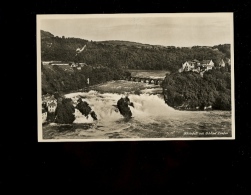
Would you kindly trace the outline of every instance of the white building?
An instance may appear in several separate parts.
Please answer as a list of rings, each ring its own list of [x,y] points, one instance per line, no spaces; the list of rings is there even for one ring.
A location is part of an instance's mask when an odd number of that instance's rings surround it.
[[[48,112],[53,113],[51,112],[55,112],[57,105],[56,103],[52,102],[53,103],[49,103],[48,106]]]
[[[226,60],[226,63],[229,65],[231,65],[231,61],[228,57]]]
[[[204,60],[201,62],[201,66],[205,68],[206,71],[211,70],[214,66],[214,64],[212,60]]]
[[[42,65],[48,65],[53,62],[51,61],[42,61]]]
[[[76,68],[74,67],[78,67],[78,65],[74,63],[73,63],[69,66]]]
[[[45,100],[47,104],[47,106],[52,103],[58,104],[57,103],[57,101],[55,97],[54,96],[53,94],[52,96],[48,98]]]
[[[190,61],[186,61],[186,62],[182,64],[182,67],[183,71],[190,71],[195,68],[195,64],[194,63]]]
[[[68,66],[69,64],[69,63],[58,61],[53,61],[49,64],[52,65],[61,65]]]
[[[219,67],[225,67],[225,63],[223,59],[219,62]]]
[[[85,63],[79,63],[80,68],[81,67],[84,67],[88,65]]]

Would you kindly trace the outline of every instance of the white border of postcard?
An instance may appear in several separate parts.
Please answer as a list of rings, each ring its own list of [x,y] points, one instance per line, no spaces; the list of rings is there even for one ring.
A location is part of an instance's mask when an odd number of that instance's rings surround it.
[[[234,31],[233,26],[234,20],[234,16],[232,12],[224,12],[222,13],[177,13],[147,14],[83,14],[75,15],[77,14],[47,15],[37,15],[36,20],[37,50],[37,100],[38,106],[37,104],[38,128],[38,142],[97,142],[118,141],[163,141],[170,140],[168,141],[175,140],[235,140],[235,104],[234,99],[235,101],[234,74]],[[116,17],[121,18],[126,17],[185,17],[209,17],[207,16],[213,17],[229,17],[230,22],[231,52],[231,104],[232,108],[231,112],[232,122],[231,127],[232,125],[232,137],[209,137],[201,138],[203,137],[183,138],[130,138],[108,139],[43,139],[42,132],[42,112],[41,101],[42,94],[41,89],[41,39],[40,32],[41,28],[40,23],[42,19],[66,19],[89,18],[93,18]]]

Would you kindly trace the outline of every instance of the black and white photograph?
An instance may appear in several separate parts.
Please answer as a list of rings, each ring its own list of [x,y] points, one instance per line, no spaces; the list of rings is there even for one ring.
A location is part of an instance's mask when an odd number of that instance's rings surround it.
[[[234,70],[234,49],[233,12],[223,13],[189,13],[113,14],[70,14],[36,15],[37,41],[37,78],[38,142],[65,142],[118,141],[129,141],[198,140],[235,140]]]

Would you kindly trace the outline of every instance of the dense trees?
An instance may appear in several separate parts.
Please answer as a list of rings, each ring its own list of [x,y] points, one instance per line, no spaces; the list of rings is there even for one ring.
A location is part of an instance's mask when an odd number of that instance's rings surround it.
[[[80,62],[84,62],[91,65],[96,65],[100,64],[107,67],[114,68],[144,69],[147,70],[162,70],[177,71],[185,61],[195,59],[199,60],[208,59],[212,59],[217,64],[220,60],[230,56],[230,45],[226,44],[212,47],[207,47],[195,46],[191,48],[185,47],[172,47],[154,46],[143,44],[124,41],[109,41],[97,42],[76,38],[61,38],[52,36],[48,36],[48,33],[42,31],[41,49],[42,61],[48,61],[55,60],[71,62],[71,61]],[[87,45],[84,51],[76,56],[76,49]]]
[[[220,45],[222,44],[215,46],[213,46],[213,49],[217,49],[226,55],[227,58],[230,58],[230,45],[228,44]]]
[[[75,68],[71,68],[66,70],[66,66],[60,66],[42,65],[42,95],[47,93],[52,94],[55,92],[68,92],[84,88],[88,86],[87,79],[89,77],[90,85],[94,85],[111,80],[116,80],[121,79],[125,76],[129,74],[129,73],[119,68],[113,69],[106,67],[94,68],[90,66],[83,67],[80,71]]]
[[[163,92],[165,96],[165,100],[167,104],[174,107],[178,107],[194,109],[198,106],[201,110],[206,106],[211,106],[215,109],[227,110],[231,110],[231,75],[227,68],[223,68],[219,69],[215,69],[208,71],[204,73],[202,78],[198,73],[190,72],[174,73],[167,76],[162,84],[163,88]]]

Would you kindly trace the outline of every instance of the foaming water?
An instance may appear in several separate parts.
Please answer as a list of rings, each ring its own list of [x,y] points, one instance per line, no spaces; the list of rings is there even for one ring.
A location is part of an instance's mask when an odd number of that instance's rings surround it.
[[[130,101],[134,103],[134,108],[130,106],[133,116],[133,118],[127,121],[122,117],[115,106],[121,95],[114,93],[105,93],[101,94],[96,91],[87,92],[81,92],[68,94],[64,96],[72,99],[76,105],[77,99],[81,97],[84,101],[88,102],[92,109],[97,115],[99,121],[93,121],[92,116],[85,117],[77,110],[75,110],[75,116],[76,118],[73,125],[59,125],[51,124],[43,127],[44,139],[89,139],[132,138],[161,138],[194,137],[231,137],[231,112],[223,111],[179,111],[174,109],[166,104],[161,96],[162,95],[153,95],[147,94],[135,95],[133,94],[129,95]]]

